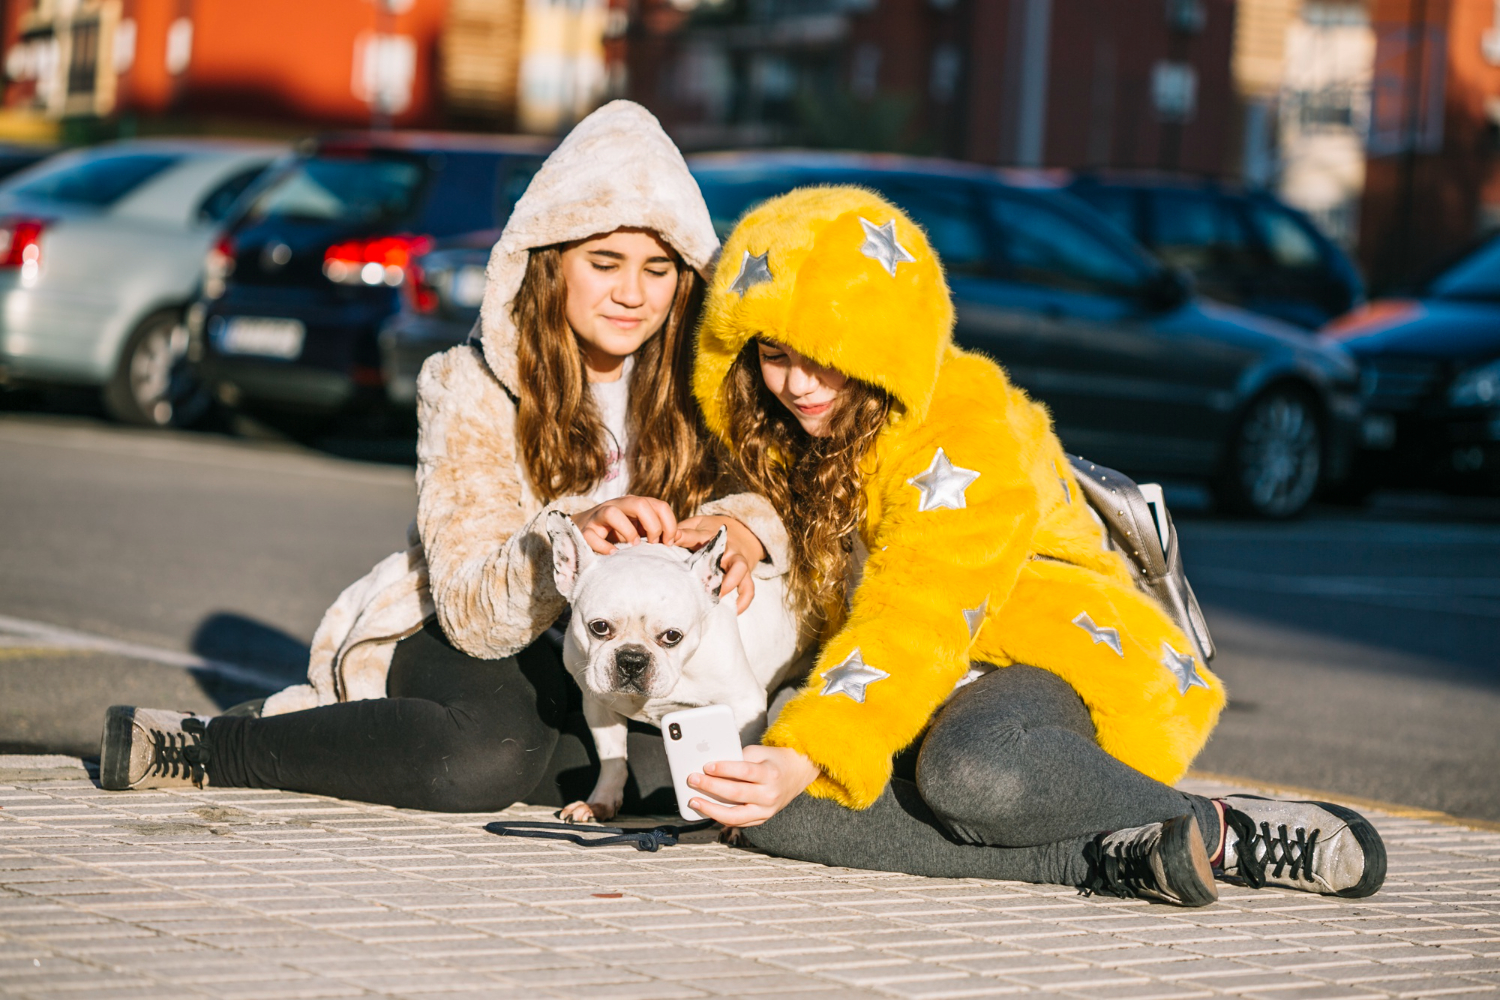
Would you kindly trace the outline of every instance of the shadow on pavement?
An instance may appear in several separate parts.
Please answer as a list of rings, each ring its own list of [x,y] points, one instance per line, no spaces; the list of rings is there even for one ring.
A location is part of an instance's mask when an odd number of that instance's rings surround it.
[[[190,641],[192,651],[205,658],[263,670],[277,675],[286,674],[290,681],[305,675],[309,653],[307,644],[277,628],[236,613],[221,611],[208,615],[196,628]]]

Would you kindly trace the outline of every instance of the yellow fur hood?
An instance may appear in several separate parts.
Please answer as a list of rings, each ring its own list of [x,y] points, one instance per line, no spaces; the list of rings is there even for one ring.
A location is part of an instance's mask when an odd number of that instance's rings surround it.
[[[763,204],[744,218],[729,239],[707,298],[693,385],[711,430],[726,440],[725,379],[739,351],[756,335],[778,341],[827,366],[887,389],[900,405],[866,458],[864,545],[870,551],[843,627],[825,643],[806,688],[785,707],[764,742],[799,749],[823,770],[809,791],[860,809],[872,803],[888,783],[893,755],[918,737],[973,664],[1030,664],[1057,673],[1077,691],[1089,710],[1102,748],[1159,781],[1176,781],[1206,741],[1224,704],[1224,690],[1162,608],[1135,585],[1133,572],[1119,553],[1105,548],[1100,527],[1087,507],[1045,409],[1014,386],[995,362],[952,346],[953,309],[940,264],[921,229],[889,202],[861,188],[801,189]]]

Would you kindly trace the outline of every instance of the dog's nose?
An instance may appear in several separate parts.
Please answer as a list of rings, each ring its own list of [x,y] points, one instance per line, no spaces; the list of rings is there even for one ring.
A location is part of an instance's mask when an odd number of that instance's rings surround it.
[[[644,649],[638,646],[625,646],[616,650],[615,657],[616,666],[622,678],[628,681],[638,681],[650,666],[652,659],[650,654]]]

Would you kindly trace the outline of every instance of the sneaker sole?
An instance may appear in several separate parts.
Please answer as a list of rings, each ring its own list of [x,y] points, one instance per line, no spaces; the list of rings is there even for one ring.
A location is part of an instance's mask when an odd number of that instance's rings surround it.
[[[131,737],[135,710],[133,706],[116,705],[107,709],[100,750],[100,786],[106,790],[128,790],[130,786],[129,777]]]
[[[1216,902],[1218,897],[1212,867],[1196,818],[1190,814],[1164,822],[1159,851],[1168,884],[1180,895],[1179,905],[1190,907],[1202,907]]]
[[[1336,892],[1336,896],[1346,898],[1360,898],[1372,895],[1382,887],[1387,873],[1387,853],[1382,839],[1371,823],[1364,817],[1353,810],[1326,802],[1316,802],[1315,804],[1343,820],[1364,852],[1365,864],[1361,878],[1355,886]]]

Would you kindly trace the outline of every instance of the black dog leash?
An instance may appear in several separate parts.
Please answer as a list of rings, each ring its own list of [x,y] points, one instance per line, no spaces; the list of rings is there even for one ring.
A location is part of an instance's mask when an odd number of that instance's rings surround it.
[[[660,826],[648,829],[634,829],[537,821],[498,821],[487,824],[485,829],[495,835],[543,839],[561,840],[587,847],[621,845],[628,844],[643,852],[656,852],[662,847],[677,845],[682,835],[704,829],[714,825],[712,819],[682,826]],[[582,832],[605,834],[603,836],[585,837]]]

